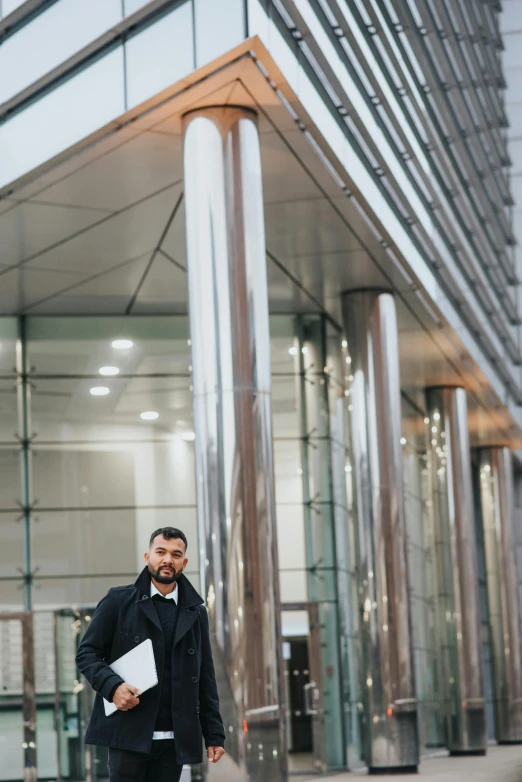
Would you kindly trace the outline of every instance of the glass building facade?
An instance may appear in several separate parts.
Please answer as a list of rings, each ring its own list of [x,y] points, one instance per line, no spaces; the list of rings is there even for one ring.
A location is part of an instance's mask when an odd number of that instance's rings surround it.
[[[380,0],[0,0],[0,737],[0,782],[56,778],[73,781],[107,779],[105,750],[83,745],[93,694],[74,666],[75,648],[107,588],[136,580],[152,529],[173,523],[189,537],[187,574],[207,603],[232,778],[247,782],[338,770],[413,771],[431,752],[485,754],[489,742],[522,742],[522,405],[517,198],[522,156],[517,145],[517,28],[516,2]],[[205,764],[192,769],[192,779],[217,779]]]

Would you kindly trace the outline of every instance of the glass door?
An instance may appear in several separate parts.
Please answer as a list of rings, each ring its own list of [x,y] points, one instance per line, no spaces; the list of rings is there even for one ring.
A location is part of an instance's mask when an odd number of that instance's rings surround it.
[[[325,753],[325,728],[322,677],[321,671],[319,612],[317,603],[282,604],[282,620],[283,654],[285,670],[287,713],[288,767],[290,775],[321,773],[326,770]]]

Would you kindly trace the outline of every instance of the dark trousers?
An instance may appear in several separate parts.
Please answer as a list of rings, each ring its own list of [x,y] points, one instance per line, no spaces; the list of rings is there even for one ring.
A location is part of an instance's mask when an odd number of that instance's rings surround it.
[[[177,765],[174,747],[175,743],[173,739],[153,740],[151,754],[111,748],[109,750],[109,776],[110,782],[179,782],[182,771],[182,765]]]

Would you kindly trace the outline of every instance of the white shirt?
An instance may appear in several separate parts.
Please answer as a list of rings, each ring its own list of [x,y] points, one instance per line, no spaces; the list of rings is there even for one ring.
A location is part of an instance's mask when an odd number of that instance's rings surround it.
[[[174,590],[168,594],[164,595],[158,590],[151,580],[151,598],[157,594],[168,599],[173,599],[177,606],[178,602],[178,589],[176,583]],[[154,731],[153,736],[153,740],[169,739],[173,739],[174,735],[173,731]]]

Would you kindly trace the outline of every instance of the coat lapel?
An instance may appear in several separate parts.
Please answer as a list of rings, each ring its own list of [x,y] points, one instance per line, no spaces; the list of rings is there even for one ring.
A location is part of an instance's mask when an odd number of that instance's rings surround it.
[[[197,619],[199,615],[199,611],[197,607],[203,603],[201,596],[196,591],[186,577],[183,574],[178,581],[179,595],[179,602],[178,609],[179,611],[174,641],[175,646],[187,632]]]
[[[187,632],[198,617],[199,613],[196,608],[188,608],[180,607],[177,621],[174,641],[174,645],[176,645],[186,632]]]
[[[137,601],[137,604],[147,617],[152,622],[163,632],[160,621],[157,614],[154,604],[151,598],[146,595],[141,595]]]

